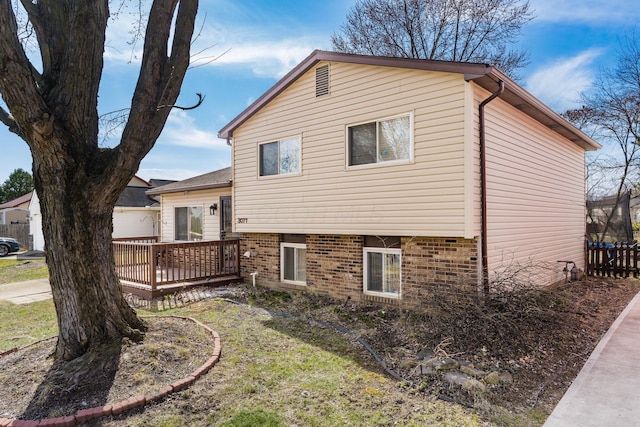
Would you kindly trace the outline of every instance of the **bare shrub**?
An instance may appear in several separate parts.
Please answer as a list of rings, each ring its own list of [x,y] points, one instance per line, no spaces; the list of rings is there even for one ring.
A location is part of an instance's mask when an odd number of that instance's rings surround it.
[[[471,352],[483,347],[494,356],[513,357],[517,354],[526,354],[538,346],[540,332],[551,330],[562,321],[562,308],[565,304],[561,287],[543,288],[535,285],[526,279],[526,270],[520,269],[513,271],[505,271],[490,282],[489,293],[469,292],[469,286],[459,286],[439,287],[430,303],[434,308],[425,312],[425,320],[436,334],[434,338],[438,342],[448,338],[453,339],[455,350],[462,352]]]

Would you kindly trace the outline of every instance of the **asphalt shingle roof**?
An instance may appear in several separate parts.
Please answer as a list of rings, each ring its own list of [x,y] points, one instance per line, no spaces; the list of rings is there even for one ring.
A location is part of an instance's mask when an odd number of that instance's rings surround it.
[[[184,191],[189,191],[215,188],[230,187],[232,184],[231,167],[221,169],[211,172],[190,178],[151,189],[146,190],[146,195],[156,195]]]

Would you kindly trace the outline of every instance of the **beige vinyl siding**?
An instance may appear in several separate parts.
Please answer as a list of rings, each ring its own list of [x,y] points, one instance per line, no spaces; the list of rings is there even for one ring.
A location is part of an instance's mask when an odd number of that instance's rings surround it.
[[[525,268],[527,274],[537,283],[550,283],[564,279],[561,260],[574,260],[579,267],[584,268],[583,242],[585,229],[584,186],[584,150],[510,106],[498,98],[486,106],[487,202],[487,233],[489,268],[490,272]],[[478,102],[489,94],[484,92],[478,98]]]
[[[191,191],[183,191],[175,193],[161,194],[161,240],[164,242],[173,242],[175,238],[174,220],[175,208],[180,207],[190,207],[201,206],[203,210],[203,240],[220,240],[220,219],[221,211],[220,196],[231,196],[231,188],[216,189]],[[209,206],[214,203],[219,206],[214,215],[210,215]]]
[[[315,68],[310,70],[234,132],[234,218],[245,222],[235,224],[235,232],[270,232],[424,236],[445,237],[465,237],[470,226],[465,222],[465,210],[469,204],[465,186],[465,117],[465,82],[462,75],[341,63],[330,63],[331,95],[315,98]],[[350,125],[383,119],[403,114],[412,114],[414,126],[414,150],[412,162],[384,163],[347,167],[346,128]],[[258,177],[258,144],[300,135],[302,152],[301,174],[297,175]]]
[[[479,104],[475,102],[475,92],[477,87],[474,83],[466,85],[465,98],[465,209],[465,238],[470,239],[475,238],[481,235],[482,227],[482,221],[480,165],[479,124],[479,117],[478,108]]]

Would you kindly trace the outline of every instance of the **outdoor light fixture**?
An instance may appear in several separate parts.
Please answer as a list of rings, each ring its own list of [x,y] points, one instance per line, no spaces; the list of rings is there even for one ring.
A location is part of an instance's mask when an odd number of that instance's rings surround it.
[[[217,205],[218,204],[214,203],[209,207],[210,215],[215,215],[215,211],[217,210]]]

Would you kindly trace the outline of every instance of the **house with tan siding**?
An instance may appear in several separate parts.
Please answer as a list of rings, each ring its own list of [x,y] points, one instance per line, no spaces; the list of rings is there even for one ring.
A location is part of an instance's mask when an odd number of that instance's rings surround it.
[[[0,204],[0,225],[19,224],[27,224],[29,219],[29,205],[33,191],[16,198]]]
[[[232,220],[231,213],[231,167],[222,169],[154,188],[147,191],[147,195],[160,198],[160,241],[165,242],[182,242],[215,240],[224,239],[231,231]]]
[[[511,271],[529,271],[527,279],[544,285],[564,280],[560,260],[571,260],[584,268],[585,204],[585,151],[599,149],[599,145],[498,70],[490,65],[364,56],[316,50],[218,133],[232,145],[233,230],[241,237],[242,269],[248,279],[253,272],[259,284],[280,288],[292,288],[354,300],[393,303],[409,308],[419,308],[435,286],[478,285]]]

